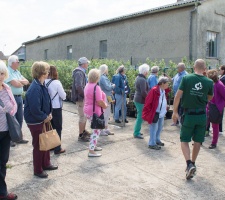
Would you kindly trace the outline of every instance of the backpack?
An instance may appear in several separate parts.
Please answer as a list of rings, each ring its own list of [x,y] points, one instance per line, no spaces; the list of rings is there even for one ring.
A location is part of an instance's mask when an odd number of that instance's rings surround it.
[[[52,81],[55,81],[52,79],[46,84],[46,88],[48,88]],[[53,101],[53,100],[56,96],[58,93],[58,91],[51,100]]]

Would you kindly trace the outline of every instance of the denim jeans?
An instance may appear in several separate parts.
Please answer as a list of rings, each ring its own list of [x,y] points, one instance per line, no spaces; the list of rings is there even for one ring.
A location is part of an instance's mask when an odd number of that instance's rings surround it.
[[[114,116],[115,120],[119,120],[119,113],[120,109],[122,112],[122,95],[116,94],[115,95],[116,103],[115,108],[115,112]],[[126,119],[127,108],[126,105],[126,95],[124,95],[124,119]]]
[[[161,118],[160,117],[157,123],[153,123],[149,125],[150,134],[149,145],[154,146],[152,145],[156,145],[157,142],[161,142],[160,138],[161,132],[163,128],[164,122],[164,117]]]
[[[6,163],[7,163],[9,158],[10,144],[10,136],[8,131],[3,131],[5,132],[0,132],[0,196],[6,196],[7,194],[7,186],[5,181],[6,173]]]
[[[62,124],[62,108],[53,108],[52,113],[52,117],[53,117],[51,121],[53,129],[57,129],[56,130],[60,138],[61,141]],[[61,145],[60,145],[56,147],[55,146],[54,151],[55,153],[59,152],[61,149]]]
[[[22,130],[23,116],[23,101],[22,96],[14,96],[15,99],[17,104],[17,111],[15,115],[16,118],[20,125],[20,126]]]
[[[137,103],[139,102],[134,102],[135,105],[137,110],[137,115],[136,122],[134,128],[134,136],[136,136],[140,134],[142,122],[143,122],[142,117],[142,113],[144,105],[145,104]]]

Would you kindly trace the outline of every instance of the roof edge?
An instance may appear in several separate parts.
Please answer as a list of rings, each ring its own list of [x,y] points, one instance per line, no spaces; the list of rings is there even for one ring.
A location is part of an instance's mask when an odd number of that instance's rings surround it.
[[[118,22],[121,21],[134,18],[152,14],[160,12],[182,8],[192,6],[198,4],[196,5],[201,5],[201,0],[192,0],[187,2],[183,1],[171,4],[164,6],[159,7],[147,10],[134,13],[127,15],[122,16],[106,20],[82,26],[76,28],[70,29],[60,32],[45,36],[36,38],[37,39],[32,40],[22,43],[22,45],[26,45],[27,44],[36,42],[47,39],[51,38],[65,34],[69,34],[74,32],[83,30],[91,28]]]
[[[14,53],[18,51],[20,48],[24,47],[26,46],[22,45],[18,48],[11,54],[9,55],[14,55]]]

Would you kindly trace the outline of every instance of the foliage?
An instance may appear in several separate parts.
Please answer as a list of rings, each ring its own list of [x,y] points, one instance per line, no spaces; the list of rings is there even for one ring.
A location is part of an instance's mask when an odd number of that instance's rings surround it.
[[[135,91],[134,85],[135,79],[138,73],[138,68],[134,67],[136,66],[131,66],[129,61],[123,62],[125,61],[119,61],[111,59],[92,59],[88,69],[88,71],[93,68],[99,68],[100,65],[104,64],[108,65],[109,69],[109,79],[111,80],[113,75],[116,73],[116,70],[119,66],[124,65],[126,69],[126,73],[130,88],[131,88],[131,92],[134,93]],[[72,72],[77,66],[77,61],[75,60],[49,60],[48,63],[57,67],[59,78],[63,85],[64,89],[68,90],[71,89],[72,81]],[[159,76],[165,74],[166,74],[170,77],[174,77],[177,72],[176,68],[177,64],[170,60],[168,64],[165,63],[164,59],[160,60],[151,60],[147,57],[146,62],[150,67],[155,66],[159,66],[160,70],[159,72]],[[34,61],[30,60],[22,63],[21,64],[20,70],[23,76],[27,78],[30,82],[32,81],[31,68],[32,65]],[[187,67],[187,71],[191,73],[193,72],[192,68],[193,64],[193,62],[188,60],[185,56],[181,61],[184,62]],[[139,63],[140,66],[143,63]]]
[[[6,168],[9,169],[13,168],[12,167],[12,165],[8,164],[6,164]]]

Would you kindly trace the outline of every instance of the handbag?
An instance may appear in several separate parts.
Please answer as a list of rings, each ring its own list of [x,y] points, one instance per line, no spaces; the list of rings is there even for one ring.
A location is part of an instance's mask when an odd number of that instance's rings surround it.
[[[159,118],[159,112],[156,112],[155,114],[152,122],[155,123],[157,123]]]
[[[56,147],[62,144],[61,143],[61,142],[58,134],[54,128],[53,130],[51,123],[49,122],[43,124],[43,128],[42,132],[39,136],[39,150],[42,151],[47,151]],[[48,127],[48,131],[46,131],[46,124]]]
[[[211,102],[209,102],[209,106],[208,117],[210,122],[215,124],[219,124],[222,123],[223,115],[223,111],[221,114],[220,112],[215,104]]]
[[[159,114],[161,110],[163,101],[164,94],[163,93],[162,100],[160,108],[160,111],[155,113],[154,117],[152,122],[155,123],[157,123],[159,119]]]
[[[6,116],[9,132],[11,140],[11,141],[16,142],[18,142],[22,140],[22,131],[20,125],[15,117],[15,116],[10,115],[10,113],[6,112]],[[5,106],[2,100],[0,98],[0,105],[4,108]]]
[[[94,88],[93,107],[93,114],[91,124],[91,129],[103,129],[105,128],[105,124],[104,115],[102,107],[101,106],[101,111],[102,113],[99,117],[95,112],[95,102],[96,86],[97,86],[96,84]]]

